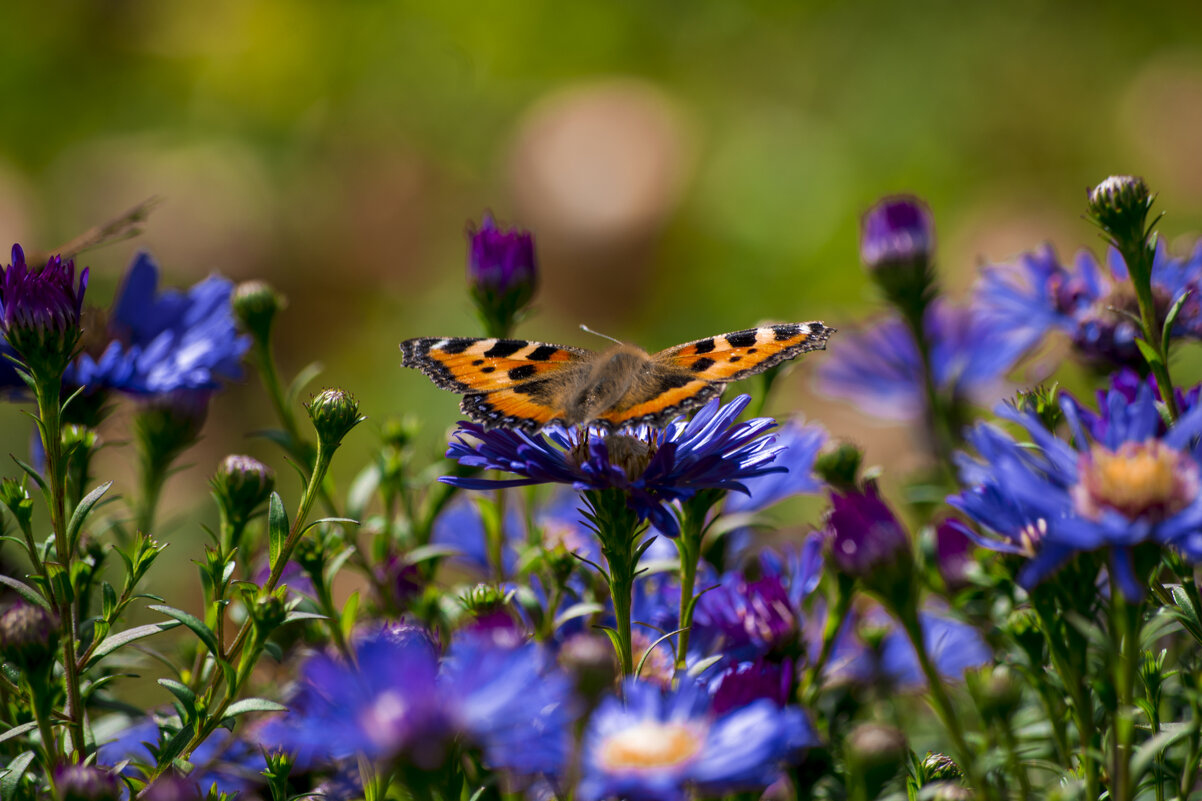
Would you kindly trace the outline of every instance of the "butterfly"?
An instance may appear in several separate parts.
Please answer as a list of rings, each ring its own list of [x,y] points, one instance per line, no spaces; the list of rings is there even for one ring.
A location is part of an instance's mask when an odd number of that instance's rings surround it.
[[[726,383],[754,375],[808,351],[823,349],[834,329],[816,321],[753,328],[693,341],[652,354],[631,345],[619,344],[601,352],[516,339],[415,337],[401,343],[402,365],[420,370],[441,388],[464,395],[460,407],[467,416],[489,428],[506,427],[533,433],[546,425],[594,425],[609,430],[643,424],[661,426],[674,416],[695,408],[722,393]]]

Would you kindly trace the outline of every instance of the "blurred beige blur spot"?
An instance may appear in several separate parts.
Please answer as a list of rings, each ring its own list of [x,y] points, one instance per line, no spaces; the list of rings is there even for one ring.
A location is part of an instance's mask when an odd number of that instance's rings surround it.
[[[694,138],[682,108],[660,88],[639,80],[617,79],[569,86],[539,100],[517,125],[509,160],[508,179],[518,213],[516,222],[535,231],[543,271],[545,300],[563,301],[580,312],[590,312],[589,321],[614,320],[622,311],[614,304],[630,307],[630,281],[640,282],[661,228],[676,209],[693,164]],[[591,291],[581,298],[580,281],[592,281],[600,295]]]
[[[1202,200],[1202,94],[1202,60],[1195,51],[1159,55],[1148,62],[1129,83],[1119,108],[1119,126],[1129,138],[1135,154],[1132,170],[1143,175],[1157,191],[1178,195],[1195,205]],[[1126,169],[1116,164],[1116,171]]]
[[[33,221],[31,217],[31,199],[37,197],[28,181],[20,172],[4,162],[0,160],[0,264],[9,264],[9,249],[13,243],[21,243],[28,251],[40,245],[45,247],[47,243],[33,242]]]

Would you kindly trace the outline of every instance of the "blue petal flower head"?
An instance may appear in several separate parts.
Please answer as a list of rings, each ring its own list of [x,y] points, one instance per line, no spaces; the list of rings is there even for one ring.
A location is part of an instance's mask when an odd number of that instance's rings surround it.
[[[911,332],[901,319],[890,316],[872,326],[843,338],[839,359],[825,360],[818,366],[817,381],[821,393],[848,400],[865,413],[882,419],[909,420],[920,418],[926,405],[920,352]],[[993,403],[1004,393],[1004,378],[1029,346],[998,316],[982,314],[979,309],[937,301],[928,307],[923,325],[931,348],[931,363],[937,388],[959,400],[976,403]]]
[[[619,798],[635,801],[682,801],[690,796],[713,797],[733,792],[762,790],[780,777],[782,768],[803,748],[816,743],[816,737],[803,713],[795,707],[782,707],[764,698],[720,716],[712,712],[709,697],[702,687],[685,678],[677,690],[664,691],[652,684],[631,680],[624,687],[624,701],[612,696],[603,701],[591,718],[584,739],[583,774],[578,793],[584,801]]]
[[[776,435],[775,446],[781,450],[773,462],[774,467],[784,467],[785,471],[766,474],[743,481],[748,493],[728,495],[724,509],[728,513],[739,513],[759,511],[795,495],[816,493],[822,490],[822,482],[813,474],[813,466],[818,453],[827,440],[827,433],[821,426],[804,424],[799,421],[792,421],[780,428]]]
[[[1162,403],[1163,399],[1155,376],[1142,377],[1133,369],[1124,366],[1110,376],[1108,388],[1096,391],[1097,413],[1077,403],[1082,425],[1095,440],[1103,437],[1109,424],[1110,408],[1107,398],[1110,392],[1118,392],[1129,402],[1134,402],[1144,385],[1150,389],[1155,400]],[[1198,406],[1202,391],[1202,385],[1197,385],[1187,390],[1180,387],[1174,387],[1174,396],[1179,410],[1183,414]],[[1162,436],[1168,431],[1162,419],[1157,431],[1157,436]]]
[[[977,302],[984,313],[1009,329],[1028,347],[1036,344],[1052,331],[1060,331],[1070,336],[1076,350],[1089,362],[1118,366],[1140,367],[1144,362],[1135,343],[1139,326],[1127,313],[1138,312],[1126,265],[1116,249],[1109,249],[1105,269],[1089,251],[1079,251],[1071,267],[1061,264],[1052,248],[1046,245],[1032,253],[1024,254],[1015,263],[985,268],[976,289]],[[1190,291],[1173,328],[1173,336],[1202,340],[1202,240],[1187,259],[1170,256],[1161,241],[1155,255],[1152,272],[1153,294],[1159,319],[1163,320],[1173,303]]]
[[[717,398],[705,405],[690,421],[676,421],[661,429],[642,428],[620,434],[608,434],[600,430],[549,428],[537,436],[506,429],[487,429],[475,423],[461,423],[446,454],[464,465],[513,473],[521,478],[499,480],[469,477],[445,477],[439,480],[466,489],[491,489],[547,483],[568,484],[579,490],[619,489],[625,493],[629,507],[669,537],[679,534],[679,523],[669,504],[687,499],[703,488],[748,492],[745,481],[786,469],[771,464],[781,450],[765,433],[777,424],[767,417],[735,422],[751,398],[744,394],[722,407]]]
[[[1202,560],[1202,501],[1199,435],[1202,431],[1202,406],[1191,409],[1165,432],[1151,386],[1142,383],[1131,401],[1122,389],[1111,389],[1104,398],[1103,413],[1090,419],[1092,434],[1087,432],[1081,407],[1070,395],[1061,397],[1061,407],[1073,436],[1073,444],[1059,439],[1046,429],[1036,416],[1003,404],[997,415],[1026,429],[1035,448],[1018,442],[995,425],[979,424],[966,437],[980,457],[958,456],[963,491],[947,500],[990,533],[988,537],[975,537],[982,546],[1028,558],[1017,578],[1028,588],[1044,580],[1079,552],[1104,551],[1109,555],[1112,574],[1127,597],[1140,597],[1144,589],[1134,569],[1134,548],[1146,544],[1179,548],[1192,561]]]
[[[180,390],[217,390],[221,381],[241,378],[240,359],[250,345],[250,338],[238,335],[230,305],[233,283],[214,274],[184,292],[172,289],[158,290],[159,269],[148,253],[137,254],[111,310],[108,326],[108,344],[97,352],[82,354],[68,370],[68,383],[91,388],[110,388],[137,395],[157,395]]]
[[[434,522],[431,538],[432,543],[453,548],[457,552],[451,560],[480,574],[488,574],[490,570],[487,539],[481,512],[476,504],[466,499],[458,499],[447,507]],[[512,503],[506,505],[503,549],[502,554],[506,575],[512,575],[517,566],[518,550],[525,538],[519,509]]]
[[[521,775],[559,769],[568,746],[568,684],[551,666],[539,646],[530,643],[508,648],[489,636],[463,636],[454,641],[441,664],[427,637],[411,636],[374,636],[356,646],[357,668],[322,654],[309,659],[302,670],[302,688],[286,716],[278,720],[263,738],[317,760],[332,761],[360,753],[372,758],[399,758],[425,770],[443,765],[457,737],[483,750],[488,765]]]

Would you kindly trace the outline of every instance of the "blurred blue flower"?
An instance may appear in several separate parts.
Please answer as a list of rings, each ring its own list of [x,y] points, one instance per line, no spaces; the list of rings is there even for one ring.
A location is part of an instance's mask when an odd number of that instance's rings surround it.
[[[839,359],[825,360],[818,366],[817,386],[825,395],[848,400],[865,413],[884,419],[911,420],[921,417],[926,406],[920,350],[909,329],[901,319],[889,316],[867,329],[847,335],[841,341]],[[1027,343],[996,316],[983,314],[976,307],[960,307],[937,300],[926,309],[924,327],[931,351],[932,370],[937,388],[959,402],[992,403],[1004,394],[1004,378],[1027,348]]]
[[[1139,324],[1128,315],[1139,312],[1123,258],[1113,247],[1108,251],[1105,269],[1089,251],[1079,251],[1072,267],[1063,266],[1050,246],[1046,245],[1032,253],[1024,254],[1014,263],[985,268],[975,293],[983,313],[1012,330],[1024,347],[1034,346],[1053,330],[1068,334],[1078,352],[1088,361],[1106,365],[1143,366],[1143,360],[1135,343]],[[1152,271],[1153,294],[1159,318],[1163,320],[1171,306],[1187,291],[1191,291],[1173,329],[1173,336],[1202,340],[1202,240],[1187,259],[1170,256],[1162,242],[1156,250]]]
[[[299,752],[303,758],[330,761],[360,753],[372,758],[399,758],[426,770],[442,766],[457,738],[482,749],[489,766],[524,774],[558,769],[567,749],[568,683],[551,667],[539,646],[529,643],[508,648],[489,636],[462,635],[454,641],[441,664],[428,639],[410,635],[401,637],[379,636],[366,639],[356,646],[356,668],[323,654],[311,658],[302,669],[301,690],[287,714],[262,734],[264,740]]]
[[[751,398],[744,394],[722,407],[717,398],[707,404],[689,421],[676,421],[661,429],[642,428],[622,434],[608,434],[599,430],[546,428],[544,434],[532,435],[503,428],[489,429],[474,423],[461,423],[446,455],[467,466],[513,473],[521,478],[499,480],[473,477],[445,477],[440,480],[465,489],[490,489],[546,483],[568,484],[579,490],[619,489],[625,493],[629,507],[669,537],[679,534],[679,523],[669,504],[689,498],[700,489],[747,490],[744,481],[786,469],[770,465],[780,450],[765,433],[777,424],[767,417],[735,422]]]
[[[457,552],[449,560],[483,575],[489,574],[490,570],[487,539],[482,514],[477,504],[468,499],[457,499],[441,512],[433,525],[431,543],[452,548]],[[502,557],[506,575],[513,575],[517,565],[518,550],[525,540],[520,511],[514,503],[506,504]]]
[[[770,700],[758,700],[718,717],[711,712],[709,698],[704,689],[686,678],[675,691],[665,691],[647,682],[628,681],[624,688],[624,701],[612,696],[603,701],[591,718],[584,739],[583,774],[578,794],[585,801],[622,797],[634,801],[681,801],[689,797],[714,797],[737,791],[761,791],[781,776],[781,768],[803,748],[816,742],[816,737],[800,709],[778,706]]]
[[[264,784],[260,772],[266,768],[266,762],[257,746],[252,746],[242,739],[234,737],[228,730],[219,729],[192,752],[189,761],[196,767],[188,777],[206,791],[214,785],[219,792],[236,793]],[[147,718],[133,723],[119,732],[110,740],[100,744],[97,753],[97,763],[101,765],[115,765],[127,760],[151,766],[157,762],[146,744],[160,746],[160,728],[154,719]]]
[[[1108,391],[1102,405],[1104,413],[1092,419],[1092,436],[1087,433],[1080,405],[1070,396],[1062,396],[1060,404],[1074,439],[1073,445],[1052,435],[1034,415],[1004,404],[996,411],[1001,418],[1024,427],[1035,446],[1019,442],[995,425],[979,424],[967,436],[980,459],[961,454],[958,460],[964,490],[948,502],[994,535],[978,538],[979,545],[1028,558],[1017,578],[1027,588],[1039,583],[1079,552],[1103,550],[1109,554],[1112,573],[1127,597],[1139,597],[1144,589],[1133,562],[1133,548],[1145,543],[1180,548],[1191,561],[1202,559],[1202,498],[1199,461],[1202,450],[1197,438],[1202,431],[1202,406],[1189,411],[1161,436],[1161,419],[1151,386],[1142,383],[1131,401],[1120,388]]]
[[[158,290],[159,270],[149,253],[138,253],[114,302],[105,332],[89,331],[86,339],[97,344],[83,352],[67,370],[66,383],[91,389],[109,388],[137,395],[157,395],[180,390],[210,390],[219,388],[221,381],[241,378],[240,360],[251,340],[238,335],[230,304],[233,283],[214,274],[184,292],[172,289]]]

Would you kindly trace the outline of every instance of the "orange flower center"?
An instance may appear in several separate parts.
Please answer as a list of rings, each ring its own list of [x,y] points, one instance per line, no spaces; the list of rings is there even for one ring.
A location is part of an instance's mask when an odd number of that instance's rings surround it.
[[[1193,459],[1157,440],[1149,440],[1142,443],[1125,443],[1115,452],[1095,444],[1089,454],[1083,454],[1079,463],[1079,483],[1073,489],[1073,497],[1078,513],[1097,520],[1105,509],[1117,511],[1130,518],[1146,517],[1162,520],[1180,511],[1194,501],[1199,489],[1199,470]]]
[[[683,765],[693,759],[699,752],[703,744],[704,732],[684,724],[653,721],[642,721],[636,725],[607,737],[600,746],[599,757],[602,765],[608,770],[617,772],[667,768]]]

